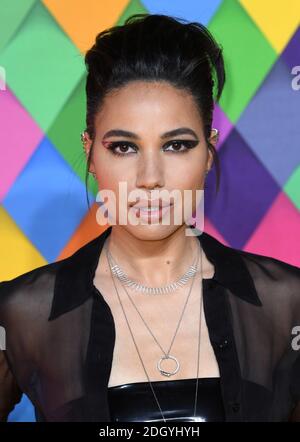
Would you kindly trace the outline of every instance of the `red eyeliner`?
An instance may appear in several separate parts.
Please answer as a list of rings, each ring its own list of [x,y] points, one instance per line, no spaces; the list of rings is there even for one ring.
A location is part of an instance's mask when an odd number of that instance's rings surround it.
[[[108,148],[108,144],[109,145],[112,143],[109,141],[102,140],[102,143],[105,148]]]

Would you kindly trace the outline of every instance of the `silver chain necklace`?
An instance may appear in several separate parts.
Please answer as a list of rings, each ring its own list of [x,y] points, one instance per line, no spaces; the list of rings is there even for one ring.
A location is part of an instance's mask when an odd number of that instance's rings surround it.
[[[178,324],[173,338],[169,349],[167,353],[165,352],[157,340],[141,315],[125,287],[123,287],[134,307],[157,344],[158,344],[164,355],[160,360],[157,365],[158,369],[162,375],[170,377],[170,376],[175,374],[179,369],[179,362],[174,356],[170,356],[169,353],[173,344],[175,338],[185,310],[187,303],[191,293],[194,281],[195,274],[194,274],[188,296],[186,301]],[[111,260],[112,256],[108,250],[108,240],[105,241],[104,247],[106,251],[106,255],[109,265],[111,273],[112,280],[120,303],[128,326],[130,332],[138,354],[147,378],[161,414],[164,422],[166,422],[165,418],[158,400],[147,372],[135,340],[130,326],[122,303],[119,294],[118,290],[115,283],[114,276],[112,269],[113,264]],[[196,420],[197,397],[198,389],[199,361],[200,351],[201,329],[202,308],[203,302],[203,296],[201,296],[200,303],[199,327],[198,344],[197,372],[195,393],[194,412],[194,420]],[[163,359],[171,359],[175,360],[177,365],[176,369],[172,372],[168,372],[161,369],[160,364]],[[201,283],[202,281],[202,249],[200,254],[201,258]],[[199,254],[199,247],[198,249],[196,269],[198,268]]]
[[[115,263],[111,267],[113,274],[119,279],[123,286],[126,286],[137,291],[148,294],[164,294],[173,292],[179,288],[184,286],[194,275],[197,271],[196,267],[192,264],[189,268],[184,274],[183,276],[176,281],[165,286],[159,287],[152,287],[146,286],[140,283],[129,278],[125,272]],[[110,255],[111,260],[113,261],[111,254]]]

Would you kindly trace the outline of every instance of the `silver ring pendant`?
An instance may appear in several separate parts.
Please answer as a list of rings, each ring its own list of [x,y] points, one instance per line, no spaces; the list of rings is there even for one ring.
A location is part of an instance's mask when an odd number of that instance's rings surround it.
[[[169,377],[177,373],[179,369],[179,363],[175,356],[167,355],[169,356],[164,356],[158,361],[157,366],[158,369],[162,375]],[[160,365],[162,363],[160,362],[166,359],[172,359],[176,362],[177,366],[175,370],[171,372],[163,370]]]

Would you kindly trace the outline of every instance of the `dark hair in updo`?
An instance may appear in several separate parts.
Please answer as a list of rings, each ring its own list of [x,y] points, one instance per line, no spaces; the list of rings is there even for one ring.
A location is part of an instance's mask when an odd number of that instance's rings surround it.
[[[211,131],[214,106],[214,101],[219,101],[225,81],[225,74],[222,50],[206,27],[198,22],[188,22],[184,19],[157,14],[136,14],[129,17],[123,25],[111,27],[99,33],[96,37],[95,44],[85,53],[85,63],[87,67],[86,92],[87,103],[86,130],[93,141],[95,136],[95,116],[101,109],[105,96],[114,89],[120,88],[130,82],[136,80],[151,81],[166,81],[175,87],[189,92],[194,98],[203,122],[203,129],[209,150],[211,150],[216,167],[217,183],[216,190],[219,191],[220,173],[220,165],[217,153],[213,145],[208,141]],[[93,144],[87,162],[85,182],[87,187]]]

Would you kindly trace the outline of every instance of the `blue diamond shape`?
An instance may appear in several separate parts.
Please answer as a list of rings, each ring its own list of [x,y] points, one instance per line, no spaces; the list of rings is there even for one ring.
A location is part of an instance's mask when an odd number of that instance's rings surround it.
[[[141,0],[146,9],[152,14],[161,14],[170,15],[175,17],[187,19],[189,21],[196,21],[201,23],[207,25],[213,16],[216,12],[223,0],[210,0],[209,2],[205,1],[206,2],[195,0],[184,1],[180,0],[166,0],[162,2],[157,2],[157,0]]]
[[[51,262],[55,260],[78,226],[88,209],[86,200],[85,187],[68,164],[47,138],[46,136],[40,144],[18,177],[3,201],[3,205],[19,227],[40,252],[46,260]],[[94,202],[93,194],[89,193],[90,202]]]
[[[300,108],[300,91],[293,90],[292,85],[292,77],[285,63],[280,60],[278,60],[260,88],[243,113],[236,125],[237,128],[253,151],[273,176],[280,186],[283,186],[300,163],[300,148],[299,144],[300,134],[299,116]]]

